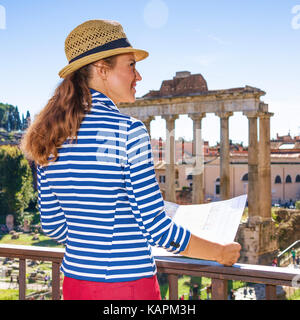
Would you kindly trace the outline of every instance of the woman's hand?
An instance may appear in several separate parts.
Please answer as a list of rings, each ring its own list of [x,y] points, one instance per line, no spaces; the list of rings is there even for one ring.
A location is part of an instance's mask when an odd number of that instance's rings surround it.
[[[191,237],[187,247],[181,254],[188,257],[201,259],[212,260],[217,262],[226,266],[230,266],[237,262],[240,255],[241,245],[235,242],[229,243],[224,245],[204,239],[191,234]]]
[[[235,242],[224,245],[223,245],[221,250],[220,255],[216,260],[217,262],[226,266],[230,266],[237,262],[240,256],[241,245],[238,243]]]

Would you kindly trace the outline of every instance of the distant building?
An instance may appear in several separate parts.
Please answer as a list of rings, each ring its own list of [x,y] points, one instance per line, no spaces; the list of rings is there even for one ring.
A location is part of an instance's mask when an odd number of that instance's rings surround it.
[[[272,203],[283,203],[300,200],[300,137],[297,136],[293,138],[289,135],[281,137],[277,135],[277,139],[271,140],[271,179]],[[177,140],[175,143],[175,183],[178,202],[189,202],[189,197],[187,191],[185,195],[186,199],[179,200],[183,190],[187,190],[192,187],[193,181],[192,169],[194,160],[192,156],[192,151],[193,145],[192,141],[187,141]],[[230,144],[230,158],[231,196],[232,197],[248,193],[248,150],[240,144]],[[211,148],[206,140],[204,143],[204,178],[205,198],[213,201],[220,199],[220,168],[219,145],[212,147]],[[151,142],[157,180],[164,195],[164,187],[167,178],[165,174],[165,141],[161,140],[161,147],[159,147],[159,140],[153,138]]]
[[[195,94],[199,94],[199,92],[208,92],[207,82],[201,74],[192,74],[188,71],[178,71],[175,76],[172,80],[163,80],[161,86],[160,90],[150,90],[147,94],[142,97],[145,98],[155,98],[172,96],[172,97]]]

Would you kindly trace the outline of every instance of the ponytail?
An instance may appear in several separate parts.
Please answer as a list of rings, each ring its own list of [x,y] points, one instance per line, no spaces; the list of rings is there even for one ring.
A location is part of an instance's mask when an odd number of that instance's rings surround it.
[[[77,132],[84,116],[91,109],[91,95],[88,85],[88,81],[90,74],[90,64],[67,76],[59,85],[56,89],[54,94],[47,104],[37,116],[22,138],[21,145],[21,149],[29,160],[33,160],[40,165],[47,165],[49,161],[55,161],[58,156],[58,149],[68,138],[71,144],[77,136]]]
[[[54,94],[47,104],[37,116],[22,138],[20,147],[27,159],[35,161],[38,165],[46,165],[51,161],[55,161],[58,156],[58,148],[68,139],[71,144],[77,137],[77,132],[86,113],[90,111],[92,103],[92,99],[88,82],[91,76],[91,63],[74,72],[67,76],[59,85],[56,89]],[[108,68],[112,69],[115,67],[118,55],[115,55],[102,59]]]

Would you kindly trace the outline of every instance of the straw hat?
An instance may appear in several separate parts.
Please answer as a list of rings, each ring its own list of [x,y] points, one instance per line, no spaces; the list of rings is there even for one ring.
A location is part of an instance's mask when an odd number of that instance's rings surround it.
[[[100,59],[115,55],[125,53],[134,53],[136,61],[144,60],[148,55],[147,51],[132,48],[132,47],[127,38],[120,23],[115,21],[103,20],[91,20],[83,23],[76,27],[68,36],[65,41],[65,51],[69,64],[59,72],[59,77],[64,78],[71,73],[90,63],[100,60]]]

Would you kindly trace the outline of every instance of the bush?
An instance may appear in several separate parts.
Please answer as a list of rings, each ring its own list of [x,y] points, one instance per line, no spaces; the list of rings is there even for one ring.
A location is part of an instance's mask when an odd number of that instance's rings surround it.
[[[300,201],[296,201],[295,206],[296,209],[300,210]]]
[[[35,225],[40,223],[40,215],[39,211],[29,212],[30,211],[26,211],[21,214],[19,214],[18,219],[18,221],[17,221],[19,225],[23,226],[24,222],[24,220],[27,220],[29,225]]]
[[[19,224],[19,215],[22,215],[25,209],[27,209],[29,205],[31,205],[31,209],[36,207],[37,199],[37,195],[34,193],[32,171],[29,163],[20,149],[16,146],[0,146],[0,184],[1,188],[0,197],[0,214],[3,215],[12,214],[15,219],[15,224]]]
[[[17,147],[7,146],[0,146],[0,179],[2,190],[2,201],[4,201],[10,211],[6,213],[15,214],[18,210],[23,212],[25,208],[27,208],[30,201],[33,197],[32,176],[32,172],[28,162],[23,154]]]

